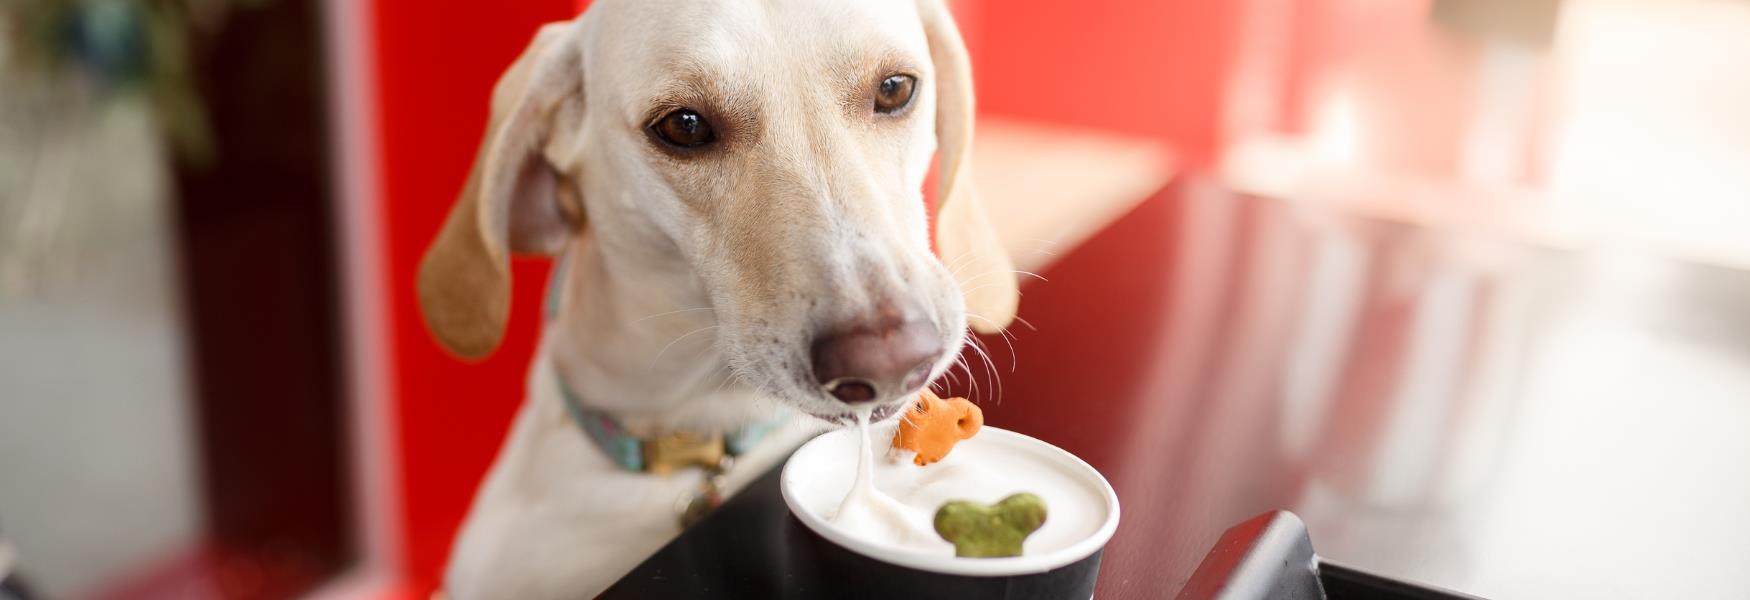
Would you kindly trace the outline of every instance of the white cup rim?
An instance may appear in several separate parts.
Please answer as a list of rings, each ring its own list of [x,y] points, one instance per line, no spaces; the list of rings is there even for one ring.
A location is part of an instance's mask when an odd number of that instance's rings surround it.
[[[782,472],[780,486],[783,497],[792,514],[812,531],[838,545],[854,552],[883,562],[934,573],[983,577],[1023,575],[1045,572],[1073,564],[1099,552],[1115,533],[1120,514],[1118,499],[1114,489],[1099,472],[1076,456],[1053,445],[1026,435],[988,425],[979,430],[978,437],[991,436],[1008,443],[1026,446],[1073,472],[1086,483],[1097,488],[1107,507],[1107,517],[1091,535],[1071,545],[1047,553],[999,558],[948,558],[896,548],[847,535],[826,521],[825,517],[803,508],[792,489],[796,481],[793,472],[798,461],[787,461]],[[804,454],[830,435],[856,435],[855,429],[847,428],[823,434],[809,441],[796,451],[796,455]]]

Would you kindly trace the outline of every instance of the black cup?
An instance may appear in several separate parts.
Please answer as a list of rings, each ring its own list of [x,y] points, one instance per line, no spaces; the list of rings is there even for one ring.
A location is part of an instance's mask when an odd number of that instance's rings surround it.
[[[958,454],[966,444],[982,444],[984,452],[996,452],[1057,471],[1105,506],[1082,507],[1098,519],[1098,526],[1079,542],[1047,552],[1016,558],[981,558],[937,557],[884,547],[839,530],[809,505],[818,507],[823,499],[842,497],[843,492],[833,484],[821,489],[820,472],[843,469],[852,429],[826,433],[800,448],[784,467],[783,496],[792,513],[784,533],[791,547],[802,550],[788,559],[806,565],[793,571],[806,577],[801,587],[820,592],[807,597],[856,598],[1031,599],[1085,599],[1093,595],[1104,547],[1115,530],[1119,515],[1118,500],[1109,483],[1089,465],[1065,451],[1028,436],[988,426],[956,448]],[[871,430],[875,439],[885,439],[891,432]]]
[[[853,552],[822,537],[792,517],[793,538],[806,538],[801,544],[813,568],[797,570],[813,579],[807,587],[821,590],[823,598],[869,599],[1018,600],[1055,600],[1092,598],[1104,548],[1070,564],[1043,572],[1000,576],[969,576],[926,571],[892,564]]]

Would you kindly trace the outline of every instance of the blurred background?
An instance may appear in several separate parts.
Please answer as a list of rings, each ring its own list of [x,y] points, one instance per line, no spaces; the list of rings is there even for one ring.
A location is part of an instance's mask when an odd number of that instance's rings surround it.
[[[981,114],[977,177],[1026,279],[1020,327],[991,338],[958,390],[985,402],[988,421],[1069,448],[1108,474],[1126,505],[1125,521],[1103,566],[1100,595],[1175,594],[1224,528],[1267,509],[1292,509],[1306,519],[1321,555],[1382,573],[1495,598],[1736,598],[1750,588],[1750,237],[1750,1],[1720,0],[1096,0],[1075,3],[954,0],[974,61]],[[495,357],[471,366],[451,359],[427,338],[412,294],[415,265],[463,182],[486,118],[489,88],[540,24],[576,15],[577,0],[11,0],[0,5],[0,538],[0,578],[52,598],[426,597],[436,584],[455,530],[521,399],[548,262],[519,260],[510,336]]]

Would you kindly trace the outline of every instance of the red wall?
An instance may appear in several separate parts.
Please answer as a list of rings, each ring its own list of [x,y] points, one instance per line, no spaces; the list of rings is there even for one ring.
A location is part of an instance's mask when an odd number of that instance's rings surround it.
[[[397,398],[393,399],[401,453],[401,508],[409,583],[421,591],[437,583],[451,539],[523,396],[523,377],[532,352],[547,261],[519,261],[515,266],[515,299],[509,333],[499,353],[479,364],[465,364],[449,357],[431,341],[420,320],[413,286],[418,261],[465,179],[486,117],[490,85],[526,44],[539,24],[568,17],[577,11],[575,0],[470,1],[466,0],[374,0],[381,182],[392,321],[389,325]],[[1172,142],[1193,163],[1205,162],[1215,152],[1221,79],[1228,57],[1227,38],[1236,9],[1222,2],[1098,0],[1078,3],[965,0],[956,4],[972,46],[982,106],[985,112],[1135,133]]]
[[[957,6],[973,57],[980,108],[983,112],[1103,129],[1160,139],[1172,143],[1182,158],[1195,165],[1207,165],[1216,148],[1222,85],[1231,53],[1231,38],[1241,3],[1188,0],[1089,0],[1069,2],[994,0],[962,0]]]
[[[411,0],[378,0],[374,3],[381,149],[381,179],[392,323],[390,336],[398,395],[393,412],[401,440],[401,505],[408,575],[418,590],[436,583],[453,534],[522,397],[523,375],[534,345],[540,291],[546,275],[546,261],[521,261],[514,268],[516,304],[502,350],[485,362],[467,365],[451,358],[432,342],[420,319],[413,290],[418,261],[465,180],[486,119],[490,87],[542,23],[563,19],[574,13],[573,0],[521,0],[510,2]]]

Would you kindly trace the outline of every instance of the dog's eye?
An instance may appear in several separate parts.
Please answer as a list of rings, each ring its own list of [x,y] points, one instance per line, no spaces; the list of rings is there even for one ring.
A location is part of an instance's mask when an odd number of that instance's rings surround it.
[[[680,109],[669,113],[652,125],[653,132],[663,141],[671,145],[684,148],[692,148],[711,143],[715,140],[715,133],[709,122],[700,114],[690,109]]]
[[[881,81],[875,95],[874,104],[876,112],[886,114],[895,113],[907,106],[914,95],[916,84],[916,79],[909,75],[892,75]]]

